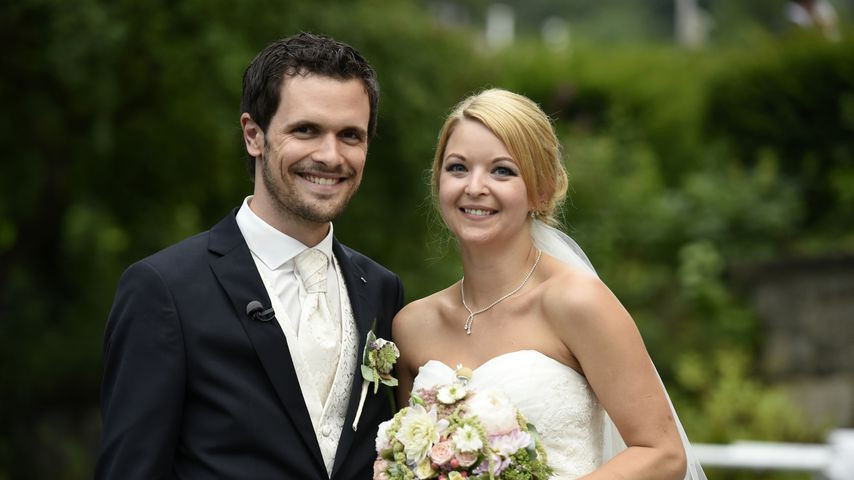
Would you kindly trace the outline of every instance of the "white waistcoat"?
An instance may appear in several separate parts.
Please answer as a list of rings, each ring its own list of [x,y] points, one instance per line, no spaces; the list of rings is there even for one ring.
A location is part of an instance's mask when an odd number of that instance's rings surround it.
[[[328,475],[331,475],[338,443],[343,429],[351,392],[350,390],[356,370],[357,362],[358,335],[345,282],[338,263],[333,254],[334,269],[338,278],[340,306],[341,340],[338,351],[337,369],[328,398],[325,403],[318,395],[312,379],[313,365],[309,365],[303,358],[297,339],[297,334],[289,322],[282,321],[278,322],[284,333],[306,407],[307,407]],[[274,312],[286,312],[277,296],[264,281]]]

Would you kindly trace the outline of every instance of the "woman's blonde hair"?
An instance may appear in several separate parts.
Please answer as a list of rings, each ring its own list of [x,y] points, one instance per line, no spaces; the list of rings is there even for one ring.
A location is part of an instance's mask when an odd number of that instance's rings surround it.
[[[568,181],[561,155],[561,149],[549,118],[536,103],[524,96],[503,89],[488,89],[467,98],[458,104],[446,120],[440,132],[432,167],[431,186],[434,202],[438,199],[439,180],[447,143],[457,124],[463,119],[476,120],[485,126],[502,141],[519,167],[521,175],[527,189],[529,203],[535,206],[532,212],[536,218],[550,224],[556,224],[555,212],[566,196]]]

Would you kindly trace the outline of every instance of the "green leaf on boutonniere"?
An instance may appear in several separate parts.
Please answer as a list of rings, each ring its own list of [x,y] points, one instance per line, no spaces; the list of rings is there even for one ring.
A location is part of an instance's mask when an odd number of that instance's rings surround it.
[[[374,393],[376,393],[380,383],[389,386],[398,386],[398,381],[392,375],[394,365],[399,357],[399,351],[394,343],[381,338],[377,338],[371,329],[367,335],[363,356],[361,371],[364,380],[374,383]]]

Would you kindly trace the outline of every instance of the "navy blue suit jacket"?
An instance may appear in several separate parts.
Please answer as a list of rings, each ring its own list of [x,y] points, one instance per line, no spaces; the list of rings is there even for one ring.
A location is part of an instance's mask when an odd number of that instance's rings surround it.
[[[101,400],[103,430],[95,477],[99,479],[324,479],[328,478],[283,332],[276,321],[262,322],[248,318],[245,305],[256,299],[268,309],[270,300],[235,219],[236,209],[212,229],[185,240],[132,265],[121,278],[105,332],[103,357],[104,367]],[[375,262],[335,241],[332,247],[344,276],[359,335],[357,371],[352,385],[348,412],[335,460],[332,478],[342,480],[371,478],[377,425],[393,415],[389,392],[369,392],[356,433],[351,428],[363,379],[358,371],[366,336],[373,323],[377,337],[390,338],[392,318],[403,305],[403,289],[398,277]]]

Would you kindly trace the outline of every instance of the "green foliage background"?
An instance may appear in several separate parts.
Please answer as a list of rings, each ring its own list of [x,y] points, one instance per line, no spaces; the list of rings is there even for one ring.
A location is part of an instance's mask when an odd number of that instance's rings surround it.
[[[102,331],[118,276],[133,261],[213,224],[252,191],[245,173],[237,119],[242,71],[257,51],[272,40],[304,30],[328,33],[359,48],[378,70],[382,91],[378,136],[372,143],[363,187],[335,228],[339,238],[401,274],[410,301],[455,281],[460,272],[453,246],[431,210],[426,173],[442,118],[463,96],[486,86],[499,86],[529,95],[554,116],[565,150],[573,191],[564,212],[566,225],[634,316],[693,440],[723,443],[739,438],[820,442],[824,432],[806,424],[779,392],[764,385],[753,365],[762,342],[756,317],[725,274],[732,265],[782,257],[854,252],[854,42],[831,43],[805,35],[751,34],[750,49],[728,37],[701,51],[685,51],[660,43],[612,43],[575,39],[570,49],[550,50],[526,38],[498,53],[484,49],[475,31],[438,27],[420,3],[408,1],[306,2],[241,1],[21,0],[0,5],[0,38],[7,47],[2,57],[0,140],[6,158],[0,164],[0,419],[0,478],[90,478],[99,426],[97,412]]]

